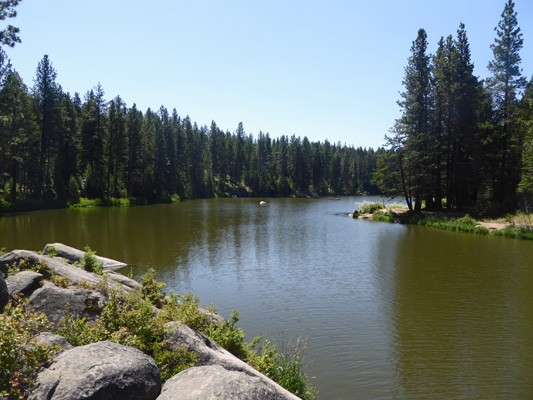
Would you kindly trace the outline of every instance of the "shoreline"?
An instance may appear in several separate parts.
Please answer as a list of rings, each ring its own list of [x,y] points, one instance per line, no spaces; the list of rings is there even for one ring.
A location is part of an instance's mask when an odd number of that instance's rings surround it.
[[[424,226],[438,229],[472,233],[484,235],[507,237],[518,239],[533,240],[533,230],[529,219],[530,215],[517,215],[494,219],[477,219],[473,218],[467,213],[462,213],[454,211],[423,211],[419,214],[415,214],[404,208],[381,208],[371,213],[362,213],[355,211],[349,214],[351,218],[356,219]]]

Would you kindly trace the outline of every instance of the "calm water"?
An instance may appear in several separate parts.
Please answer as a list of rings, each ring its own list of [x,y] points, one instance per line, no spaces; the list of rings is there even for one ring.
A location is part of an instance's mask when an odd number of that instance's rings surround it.
[[[301,336],[309,338],[307,359],[314,361],[308,368],[322,399],[533,399],[533,242],[440,231],[427,228],[353,220],[347,217],[358,198],[343,198],[339,201],[324,199],[271,199],[261,207],[258,199],[227,199],[191,201],[178,204],[125,208],[103,208],[43,211],[0,217],[0,247],[40,250],[46,243],[59,242],[81,248],[87,244],[99,254],[133,264],[133,274],[139,277],[150,267],[156,268],[156,279],[167,282],[167,289],[181,293],[194,292],[206,304],[214,303],[225,318],[235,309],[240,310],[242,327],[250,338],[267,332],[270,339]]]

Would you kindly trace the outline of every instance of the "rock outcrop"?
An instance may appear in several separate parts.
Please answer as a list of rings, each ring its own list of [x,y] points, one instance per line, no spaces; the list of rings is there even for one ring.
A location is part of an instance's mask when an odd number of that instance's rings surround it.
[[[165,338],[170,344],[170,349],[175,350],[185,348],[190,352],[199,355],[195,367],[184,371],[168,381],[164,386],[163,395],[157,400],[184,399],[201,399],[234,398],[298,400],[299,398],[291,393],[232,354],[200,333],[179,322],[174,321],[166,324],[168,332]],[[181,389],[175,389],[182,384],[188,386],[194,386],[193,381],[197,383],[198,397],[186,397]],[[182,379],[177,377],[186,372],[199,367],[207,368],[184,375]],[[216,374],[212,380],[204,378],[210,371]],[[206,381],[206,386],[200,390],[202,380]],[[217,398],[216,392],[221,394]]]
[[[104,399],[123,400],[154,400],[161,391],[160,373],[153,359],[137,349],[111,342],[99,342],[93,344],[82,346],[68,350],[57,356],[50,366],[42,371],[37,378],[37,385],[29,397],[30,400],[99,400]]]
[[[43,273],[47,279],[52,275],[56,275],[64,277],[72,284],[86,283],[95,286],[101,285],[103,277],[99,275],[73,266],[63,261],[59,258],[55,258],[39,254],[37,252],[25,250],[15,250],[0,256],[0,270],[6,274],[8,265],[16,264],[24,260],[31,265],[42,265]],[[138,283],[124,276],[119,279],[125,282],[129,285],[116,283],[113,279],[118,274],[114,273],[109,273],[108,283],[113,289],[131,291],[136,287],[140,287]]]
[[[61,243],[51,243],[53,244],[48,244],[44,247],[43,254],[49,255],[49,249],[52,247],[57,250],[57,254],[55,257],[61,258],[67,260],[68,263],[72,264],[75,262],[79,262],[83,257],[85,253],[84,251],[65,245]],[[118,269],[127,266],[127,264],[119,261],[96,255],[94,257],[103,264],[104,271],[109,271]]]
[[[165,337],[166,349],[176,351],[184,349],[198,355],[195,366],[180,373],[168,380],[162,390],[159,370],[154,360],[140,351],[131,347],[105,341],[74,348],[64,337],[48,332],[39,333],[28,346],[37,344],[61,347],[50,365],[41,371],[29,399],[66,400],[111,399],[164,400],[181,399],[219,399],[294,400],[298,398],[208,338],[176,320],[165,325],[167,333]],[[54,247],[60,251],[60,257],[52,257],[27,250],[15,250],[0,257],[0,271],[7,271],[7,266],[24,260],[31,265],[38,265],[40,273],[25,271],[10,276],[6,283],[0,273],[0,310],[7,304],[9,296],[18,293],[30,298],[25,308],[44,314],[56,328],[68,310],[73,319],[85,318],[91,323],[96,321],[109,298],[108,289],[130,292],[139,291],[141,287],[138,282],[114,272],[108,272],[106,278],[79,268],[65,261],[74,259],[84,252],[55,243]],[[202,310],[210,320],[218,324],[224,321],[222,317],[206,310]],[[48,280],[55,275],[63,278],[50,280],[68,287],[60,287]],[[154,306],[154,316],[159,311]]]
[[[45,282],[43,286],[32,294],[29,302],[26,306],[26,309],[45,314],[49,321],[57,327],[61,319],[64,318],[68,311],[74,319],[85,318],[89,321],[95,321],[100,315],[105,302],[108,300],[106,296],[94,290],[82,289],[71,289],[58,287],[49,282]]]
[[[9,277],[6,281],[7,286],[8,290],[10,296],[15,294],[19,294],[25,297],[29,296],[36,290],[40,287],[40,283],[44,277],[42,274],[31,271],[22,271],[18,273]]]
[[[209,365],[211,366],[192,367],[180,373],[167,381],[164,386],[161,394],[156,400],[201,400],[234,399],[275,400],[287,400],[286,396],[278,391],[259,377],[235,371],[228,370],[218,365]]]

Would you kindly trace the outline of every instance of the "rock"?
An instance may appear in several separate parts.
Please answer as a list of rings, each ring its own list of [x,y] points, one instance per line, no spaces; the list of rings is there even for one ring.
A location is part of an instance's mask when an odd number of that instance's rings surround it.
[[[25,297],[30,296],[33,292],[39,288],[41,280],[45,277],[42,274],[31,271],[22,271],[18,273],[9,277],[6,281],[7,287],[10,295],[17,294],[21,294]]]
[[[217,365],[229,371],[241,372],[258,378],[265,382],[268,386],[273,388],[279,394],[285,396],[278,398],[289,399],[298,399],[298,397],[289,392],[276,383],[253,368],[217,344],[211,341],[203,335],[195,331],[181,323],[175,321],[165,324],[167,331],[165,338],[170,344],[170,350],[178,350],[184,347],[190,352],[198,354],[198,358],[196,362],[196,366],[210,366]],[[256,398],[253,396],[244,396],[244,398]],[[219,398],[232,398],[223,396]],[[178,397],[167,397],[169,399]],[[211,397],[204,397],[207,399]]]
[[[166,323],[167,333],[164,338],[170,343],[170,350],[178,350],[184,347],[190,352],[198,354],[196,365],[200,366],[205,365],[220,365],[229,370],[246,371],[253,374],[258,372],[247,364],[217,344],[211,341],[203,335],[193,330],[184,324],[176,321]]]
[[[0,312],[2,312],[4,308],[4,307],[8,302],[9,297],[8,288],[2,274],[0,274]]]
[[[288,396],[278,390],[259,377],[236,371],[229,371],[218,365],[212,365],[210,366],[192,367],[182,372],[168,380],[163,387],[162,393],[156,400],[193,400],[238,399],[271,400],[279,400],[296,399],[294,395]]]
[[[49,332],[42,332],[34,338],[35,342],[41,345],[54,346],[58,345],[62,347],[60,351],[56,356],[65,351],[74,348],[64,337],[60,335],[56,335]]]
[[[86,317],[89,322],[95,321],[101,313],[103,306],[107,299],[104,295],[96,291],[85,289],[69,289],[58,287],[49,282],[45,282],[43,286],[32,294],[29,302],[25,307],[29,310],[34,310],[38,313],[44,313],[50,322],[57,326],[62,318],[64,318],[67,310],[66,306],[69,305],[68,310],[74,318]]]
[[[114,272],[109,271],[105,273],[111,281],[117,282],[123,285],[132,289],[139,290],[141,289],[142,285],[138,282],[121,274]]]
[[[62,258],[68,260],[69,263],[79,262],[81,260],[85,253],[84,251],[65,245],[61,243],[51,243],[53,244],[48,244],[44,247],[43,254],[48,254],[48,250],[51,246],[58,250],[56,257]],[[100,262],[102,262],[104,271],[109,271],[121,268],[127,266],[127,264],[122,262],[117,261],[112,259],[95,255],[94,257]]]
[[[25,259],[31,264],[35,265],[39,263],[46,263],[46,272],[43,272],[47,278],[54,274],[65,277],[73,284],[78,284],[84,282],[97,287],[102,281],[102,276],[82,269],[69,264],[58,258],[53,258],[46,255],[41,255],[33,251],[21,250],[14,250],[0,257],[0,269],[5,267],[7,271],[7,265],[20,262]],[[110,287],[120,290],[132,291],[133,289],[128,286],[124,286],[113,281],[110,281]]]
[[[153,359],[136,349],[116,343],[106,342],[100,342],[75,348],[66,351],[56,357],[50,366],[38,374],[36,387],[29,396],[29,400],[108,400],[155,400],[161,391],[160,373]]]

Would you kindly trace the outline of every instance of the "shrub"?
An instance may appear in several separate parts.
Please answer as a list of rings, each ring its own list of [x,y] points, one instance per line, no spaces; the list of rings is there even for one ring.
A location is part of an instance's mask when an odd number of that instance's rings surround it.
[[[162,308],[165,299],[165,295],[162,290],[165,288],[166,284],[161,282],[157,282],[154,278],[155,270],[152,268],[142,277],[141,282],[141,291],[143,299],[149,302],[158,308]]]
[[[32,342],[39,332],[50,328],[47,318],[42,314],[25,311],[24,306],[24,301],[15,297],[6,307],[3,314],[0,314],[0,393],[9,399],[21,399],[26,397],[34,384],[39,369],[49,363],[58,351],[58,347],[43,346]]]
[[[101,275],[103,274],[103,263],[98,261],[98,260],[95,256],[96,252],[91,250],[89,246],[84,247],[85,252],[78,265],[81,268],[89,272],[92,272]]]
[[[78,346],[106,340],[136,348],[153,357],[160,371],[163,382],[181,371],[190,367],[195,363],[197,356],[188,352],[184,349],[173,351],[166,349],[164,338],[165,329],[160,320],[153,318],[153,310],[151,304],[132,294],[129,298],[122,298],[117,293],[113,293],[110,301],[104,305],[101,317],[92,325],[87,322],[85,318],[74,319],[68,312],[56,332],[63,336],[74,346]]]
[[[359,211],[363,214],[372,214],[377,211],[382,209],[385,208],[385,204],[376,202],[372,203],[365,201],[364,202],[357,204],[356,202],[356,209]]]

